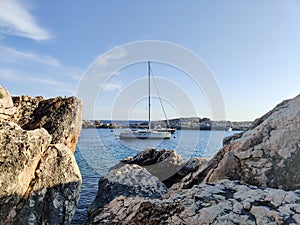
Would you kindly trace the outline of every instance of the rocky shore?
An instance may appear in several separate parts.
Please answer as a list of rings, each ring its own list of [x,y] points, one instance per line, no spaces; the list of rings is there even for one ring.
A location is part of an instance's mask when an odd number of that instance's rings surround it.
[[[300,95],[293,99],[284,101],[268,113],[255,121],[249,129],[242,133],[224,140],[224,146],[212,159],[192,159],[184,164],[179,156],[173,151],[148,149],[134,157],[126,159],[111,169],[107,175],[99,180],[99,191],[94,201],[89,207],[89,218],[86,224],[181,224],[227,224],[300,224],[300,111]]]
[[[0,224],[10,225],[11,224],[21,225],[32,224],[70,224],[79,198],[81,183],[81,175],[74,156],[74,152],[81,129],[81,114],[82,108],[81,101],[74,97],[68,98],[63,98],[43,99],[43,97],[32,98],[27,96],[11,97],[6,89],[0,87],[0,206]]]
[[[110,169],[106,176],[100,178],[98,192],[93,202],[87,206],[89,217],[85,225],[110,224],[176,224],[180,225],[217,224],[300,224],[300,95],[292,99],[283,101],[272,110],[256,120],[243,132],[224,139],[223,146],[212,159],[192,158],[186,162],[173,150],[158,150],[149,148],[130,158],[126,158]],[[0,86],[0,224],[52,224],[70,224],[79,198],[82,178],[74,157],[74,152],[82,126],[81,110],[81,101],[74,97],[45,99],[41,97],[32,98],[27,96],[11,97],[7,90]]]

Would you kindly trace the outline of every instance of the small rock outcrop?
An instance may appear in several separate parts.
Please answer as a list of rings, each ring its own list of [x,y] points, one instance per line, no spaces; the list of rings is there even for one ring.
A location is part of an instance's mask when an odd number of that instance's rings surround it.
[[[183,225],[216,224],[226,224],[230,225],[237,224],[247,224],[251,225],[262,224],[300,224],[300,192],[288,192],[278,189],[267,188],[263,189],[253,186],[245,185],[235,181],[225,180],[219,182],[196,185],[190,189],[172,190],[162,199],[151,199],[140,197],[127,197],[121,196],[116,198],[102,208],[88,221],[87,225],[114,224],[122,225],[131,224],[165,224]]]
[[[93,203],[89,206],[88,211],[89,214],[93,214],[93,213],[107,204],[115,198],[119,196],[124,196],[128,197],[135,196],[139,196],[151,198],[161,198],[163,194],[167,193],[167,189],[165,185],[159,181],[157,177],[153,176],[145,169],[137,165],[133,164],[134,165],[125,165],[118,169],[114,169],[110,171],[105,177],[100,178],[98,185],[99,186],[97,195]]]
[[[78,201],[81,183],[81,175],[75,159],[73,153],[80,130],[81,124],[81,102],[75,98],[64,99],[58,98],[47,100],[40,98],[32,98],[23,96],[14,98],[14,104],[9,94],[6,89],[0,87],[0,91],[2,98],[0,98],[0,216],[0,224],[25,224],[70,224]],[[45,109],[44,113],[37,111]],[[63,124],[61,118],[65,119]]]
[[[280,188],[286,190],[293,190],[300,189],[300,130],[300,94],[292,100],[285,100],[268,113],[255,121],[254,122],[252,128],[238,136],[227,142],[223,149],[220,150],[215,157],[210,160],[204,168],[202,168],[192,175],[185,177],[183,181],[176,188],[189,188],[196,184],[207,182],[212,182],[223,179],[239,180],[251,185],[262,187]]]
[[[153,148],[149,148],[142,151],[132,158],[127,158],[123,160],[115,166],[110,169],[114,169],[119,168],[126,164],[135,164],[140,166],[146,169],[154,176],[158,177],[159,180],[163,182],[175,174],[181,169],[183,165],[183,161],[180,155],[179,155],[173,150],[157,150]]]

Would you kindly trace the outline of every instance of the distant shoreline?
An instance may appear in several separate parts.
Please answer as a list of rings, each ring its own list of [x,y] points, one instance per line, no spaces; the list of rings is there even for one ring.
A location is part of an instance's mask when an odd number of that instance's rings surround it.
[[[155,121],[151,121],[151,127],[160,126],[164,128],[168,127],[173,128],[180,130],[223,130],[244,131],[251,127],[253,123],[252,121],[244,121],[240,122],[230,121],[213,121],[208,118],[189,117],[187,118],[179,118],[171,119],[167,121],[165,120]],[[142,129],[148,127],[148,122],[140,120],[128,120],[130,121],[124,120],[83,120],[82,125],[83,129],[89,128],[106,129],[123,128]]]

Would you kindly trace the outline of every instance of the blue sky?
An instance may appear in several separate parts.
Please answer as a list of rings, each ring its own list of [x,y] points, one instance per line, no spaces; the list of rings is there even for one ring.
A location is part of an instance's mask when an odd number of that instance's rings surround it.
[[[8,89],[12,95],[20,95],[24,94],[33,96],[42,95],[47,97],[76,95],[78,85],[90,65],[100,56],[117,46],[132,42],[147,40],[155,40],[171,42],[189,49],[200,57],[207,65],[214,75],[224,99],[227,120],[252,120],[264,114],[282,100],[296,96],[300,91],[300,0],[253,0],[245,1],[227,0],[219,1],[105,1],[91,0],[63,1],[53,0],[49,1],[35,0],[0,0],[0,84]],[[210,105],[204,94],[185,73],[167,65],[153,63],[152,68],[155,74],[176,84],[189,98],[193,103],[195,110],[181,114],[176,111],[176,105],[164,98],[168,117],[189,116],[211,117]],[[130,84],[146,75],[147,63],[140,63],[123,69],[105,83],[105,87],[99,96],[94,109],[86,109],[85,111],[94,110],[98,119],[111,119],[112,106],[117,97]],[[145,98],[131,107],[129,118],[142,119],[146,117],[147,106]],[[157,97],[153,102],[153,119],[163,118]],[[127,119],[117,113],[114,118]],[[84,114],[85,119],[91,116]]]

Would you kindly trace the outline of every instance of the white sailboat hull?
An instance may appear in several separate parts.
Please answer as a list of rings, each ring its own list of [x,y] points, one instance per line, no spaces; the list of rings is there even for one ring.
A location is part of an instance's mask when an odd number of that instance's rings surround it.
[[[145,131],[129,131],[121,132],[119,136],[120,139],[170,139],[171,137],[171,133],[169,132],[161,132],[149,130]]]

